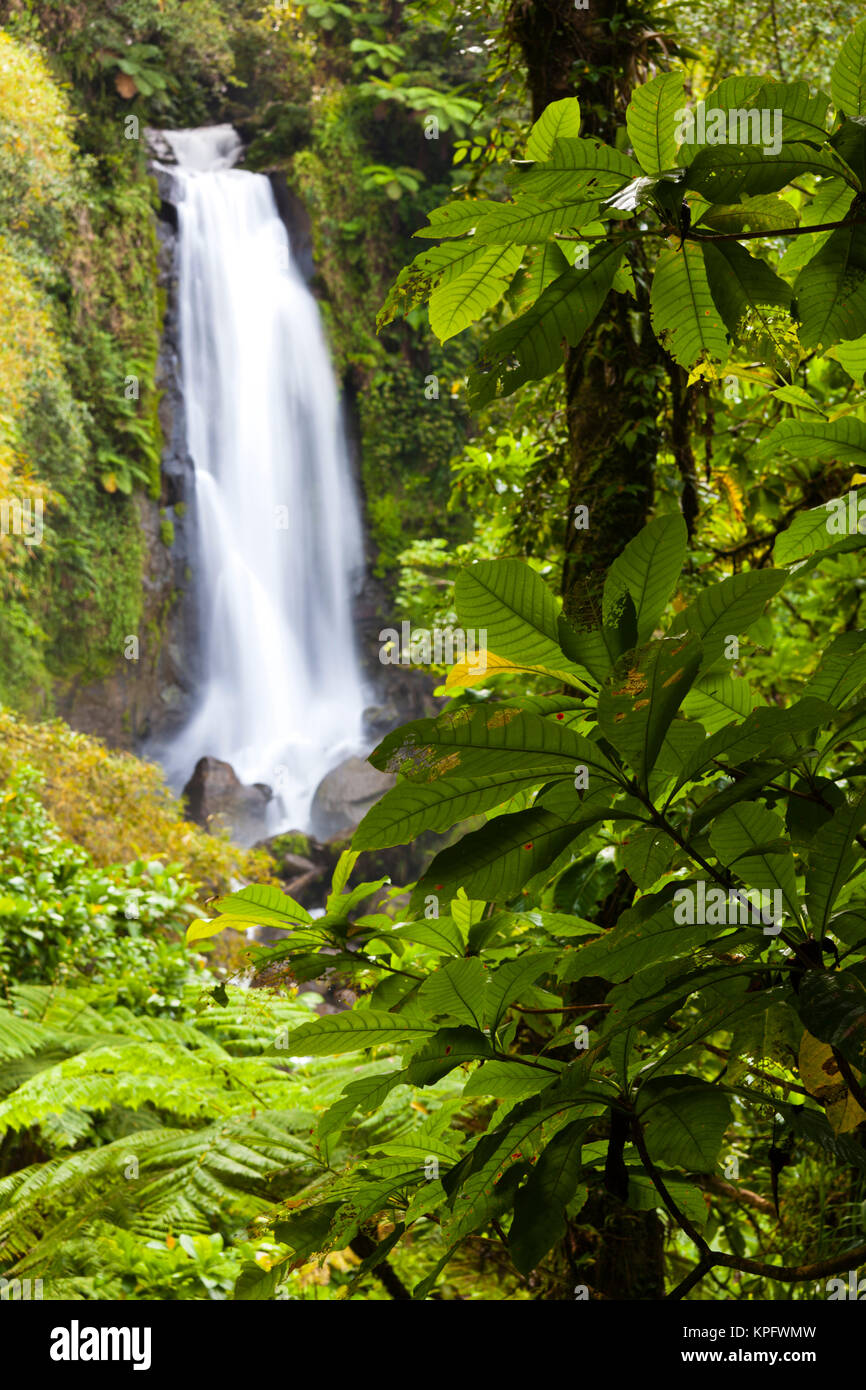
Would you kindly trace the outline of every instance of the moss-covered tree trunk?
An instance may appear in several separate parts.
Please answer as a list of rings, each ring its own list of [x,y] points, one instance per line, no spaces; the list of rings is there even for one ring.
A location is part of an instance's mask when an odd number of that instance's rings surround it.
[[[595,591],[605,571],[629,539],[645,525],[653,496],[653,471],[659,444],[658,420],[662,409],[663,358],[649,325],[649,305],[638,253],[633,265],[637,298],[611,292],[595,325],[578,347],[564,349],[569,449],[569,493],[563,590],[569,605],[579,603],[586,591]],[[635,82],[646,74],[648,51],[657,38],[641,7],[628,0],[595,0],[585,9],[576,8],[573,0],[512,0],[506,33],[522,54],[534,120],[549,103],[575,94],[581,102],[582,136],[595,136],[613,144]],[[575,506],[589,508],[589,530],[574,526]]]
[[[569,487],[563,591],[567,610],[576,611],[597,597],[608,566],[647,521],[652,499],[665,367],[649,323],[649,304],[638,258],[632,264],[638,298],[611,292],[594,327],[577,348],[565,348]],[[630,0],[592,0],[587,9],[576,8],[574,0],[511,0],[505,33],[522,55],[535,120],[550,102],[577,95],[581,103],[582,133],[614,143],[634,84],[646,74],[648,47],[655,39],[641,9]],[[558,1300],[580,1294],[563,1290],[587,1286],[592,1296],[625,1300],[656,1299],[664,1294],[663,1226],[655,1212],[636,1212],[614,1193],[602,1190],[594,1194],[578,1221],[572,1223],[557,1254],[557,1276],[547,1296]],[[574,508],[580,505],[589,508],[588,529],[576,528]]]

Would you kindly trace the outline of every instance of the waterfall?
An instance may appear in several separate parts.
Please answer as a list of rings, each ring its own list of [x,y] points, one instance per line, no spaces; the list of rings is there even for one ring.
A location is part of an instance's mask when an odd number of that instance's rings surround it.
[[[179,318],[188,446],[195,470],[198,558],[195,580],[199,611],[201,687],[191,719],[161,756],[170,781],[182,786],[201,755],[229,761],[243,782],[265,782],[274,789],[268,829],[306,828],[312,794],[325,772],[359,747],[364,691],[354,646],[351,599],[363,565],[361,526],[342,428],[339,400],[318,309],[297,268],[267,177],[233,168],[242,146],[232,126],[163,132],[178,163],[168,167],[175,181],[179,218]]]

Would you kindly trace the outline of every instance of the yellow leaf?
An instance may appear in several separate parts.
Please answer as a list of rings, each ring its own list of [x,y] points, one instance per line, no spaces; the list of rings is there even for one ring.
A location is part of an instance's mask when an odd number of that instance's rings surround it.
[[[575,672],[571,672],[513,662],[506,658],[500,657],[489,651],[479,651],[471,663],[466,661],[460,662],[451,668],[445,683],[446,689],[464,688],[482,683],[491,676],[507,672],[526,672],[545,675],[559,682],[574,684],[576,679]]]
[[[845,1133],[854,1129],[866,1118],[866,1114],[850,1093],[833,1055],[832,1046],[822,1042],[806,1031],[801,1041],[799,1056],[799,1068],[801,1080],[808,1090],[825,1108],[828,1121],[836,1134]],[[855,1077],[860,1081],[860,1075],[854,1070]]]

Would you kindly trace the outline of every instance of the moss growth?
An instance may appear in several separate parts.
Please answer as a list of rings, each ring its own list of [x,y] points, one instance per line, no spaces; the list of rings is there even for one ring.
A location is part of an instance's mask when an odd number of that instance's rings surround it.
[[[171,518],[163,516],[160,521],[160,539],[162,543],[167,549],[171,549],[174,543],[175,537],[175,533],[174,524]]]
[[[160,768],[129,754],[109,751],[99,739],[76,733],[60,720],[34,725],[0,707],[0,783],[8,782],[17,767],[25,764],[46,775],[40,798],[54,821],[68,838],[87,849],[97,865],[158,858],[181,864],[189,877],[216,892],[227,890],[233,877],[272,881],[272,863],[264,851],[244,851],[186,821],[179,801],[166,786]]]
[[[309,837],[300,832],[290,832],[274,838],[269,844],[268,851],[276,861],[289,854],[305,857],[309,857],[311,845]]]

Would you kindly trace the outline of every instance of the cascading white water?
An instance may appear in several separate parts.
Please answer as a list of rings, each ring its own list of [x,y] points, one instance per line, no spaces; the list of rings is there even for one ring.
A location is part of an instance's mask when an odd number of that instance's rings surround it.
[[[265,782],[274,788],[269,829],[306,828],[312,794],[325,771],[359,747],[364,690],[355,654],[351,615],[352,592],[363,567],[361,530],[342,428],[337,391],[315,301],[296,268],[267,177],[234,169],[241,141],[230,126],[164,133],[178,163],[170,169],[177,183],[180,246],[179,285],[182,374],[189,450],[195,467],[203,682],[198,708],[162,759],[170,779],[181,785],[203,754],[229,761],[243,782]]]

